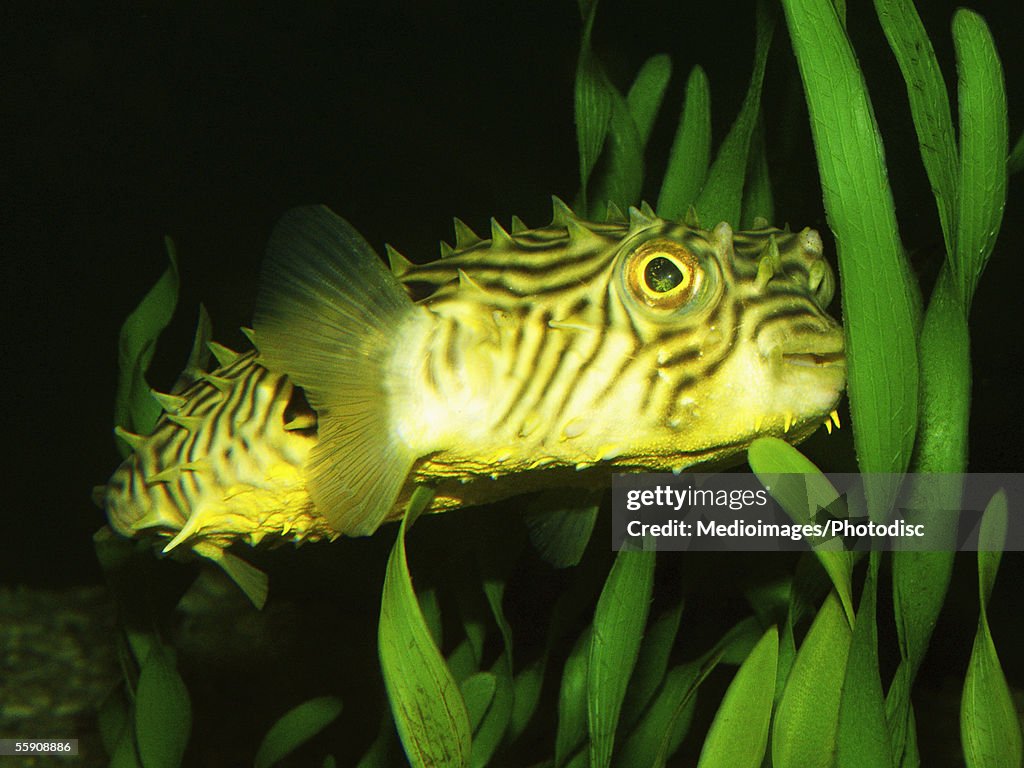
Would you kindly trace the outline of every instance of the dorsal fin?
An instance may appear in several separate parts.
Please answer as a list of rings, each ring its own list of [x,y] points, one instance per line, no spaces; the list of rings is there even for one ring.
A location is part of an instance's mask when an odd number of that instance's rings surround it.
[[[310,454],[305,468],[307,488],[316,506],[336,531],[350,535],[369,535],[379,526],[395,503],[416,457],[399,437],[390,417],[392,412],[386,382],[393,345],[402,336],[400,327],[418,311],[396,278],[354,228],[323,206],[295,209],[284,216],[271,237],[256,306],[254,327],[257,346],[268,368],[285,372],[303,389],[318,418],[318,442]]]

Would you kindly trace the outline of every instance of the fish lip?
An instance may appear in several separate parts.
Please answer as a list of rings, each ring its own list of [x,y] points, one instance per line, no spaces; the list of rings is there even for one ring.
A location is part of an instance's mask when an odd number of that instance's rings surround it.
[[[812,368],[845,367],[846,363],[845,351],[840,348],[836,350],[820,349],[798,349],[782,350],[780,354],[782,362],[789,365]]]

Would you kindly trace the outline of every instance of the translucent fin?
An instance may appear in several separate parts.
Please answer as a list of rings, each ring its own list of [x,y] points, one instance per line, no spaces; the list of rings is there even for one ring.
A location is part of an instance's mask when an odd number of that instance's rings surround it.
[[[258,610],[262,610],[266,602],[268,594],[268,578],[267,574],[239,557],[207,542],[198,543],[193,549],[196,553],[216,563],[239,588]]]
[[[348,535],[370,535],[394,505],[416,456],[396,435],[390,417],[391,410],[385,382],[390,354],[400,334],[400,326],[416,309],[399,282],[354,228],[323,206],[295,209],[284,216],[271,237],[256,305],[254,341],[266,366],[287,373],[303,390],[318,416],[318,442],[306,462],[307,486],[314,503],[335,530]]]
[[[572,491],[553,492],[536,499],[526,507],[525,520],[531,541],[541,557],[556,568],[572,567],[579,563],[590,540],[598,512],[600,494],[590,494],[573,489]]]

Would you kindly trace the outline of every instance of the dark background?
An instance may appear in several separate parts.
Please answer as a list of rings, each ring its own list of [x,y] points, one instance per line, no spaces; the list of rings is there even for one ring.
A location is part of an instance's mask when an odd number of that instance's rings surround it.
[[[283,3],[269,9],[241,3],[126,2],[6,6],[4,28],[2,215],[3,398],[6,445],[0,513],[3,582],[50,586],[97,580],[89,536],[105,521],[88,497],[119,463],[111,434],[118,326],[165,267],[162,235],[176,241],[183,280],[178,316],[158,352],[151,382],[166,388],[185,360],[199,300],[207,304],[218,340],[237,348],[245,345],[236,328],[249,322],[263,246],[276,219],[292,205],[322,201],[347,218],[379,249],[387,240],[417,262],[435,258],[438,238],[450,238],[452,214],[483,230],[491,214],[506,224],[514,212],[535,226],[548,220],[550,193],[571,200],[578,186],[571,94],[580,27],[575,2],[476,3],[455,1],[408,4]],[[625,88],[646,56],[663,51],[673,56],[674,75],[649,153],[647,198],[655,199],[690,67],[700,62],[710,77],[716,145],[736,113],[749,77],[753,48],[753,2],[728,0],[707,4],[602,0],[594,42],[615,83]],[[976,409],[972,421],[972,470],[1020,472],[1024,388],[1020,266],[1022,182],[1012,183],[1003,232],[973,312]],[[852,3],[851,33],[867,75],[885,142],[903,235],[917,269],[927,281],[941,257],[941,236],[910,123],[902,81],[869,4]],[[826,229],[801,93],[782,23],[776,30],[763,103],[779,222]],[[1019,61],[1024,11],[1016,1],[975,3],[990,24],[1005,63],[1011,106],[1011,142],[1023,128],[1024,75]],[[955,77],[949,28],[954,2],[921,2],[924,19],[950,83]]]

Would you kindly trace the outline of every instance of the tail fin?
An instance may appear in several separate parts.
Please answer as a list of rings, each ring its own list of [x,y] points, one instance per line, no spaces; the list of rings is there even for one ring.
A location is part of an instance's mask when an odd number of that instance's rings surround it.
[[[401,325],[416,309],[395,277],[388,271],[371,247],[352,226],[323,206],[296,208],[285,215],[271,236],[255,310],[255,343],[266,366],[284,372],[302,388],[318,416],[318,443],[307,460],[307,488],[317,508],[338,532],[350,535],[370,535],[393,507],[417,456],[401,441],[391,423],[389,395],[385,388],[386,370]]]

